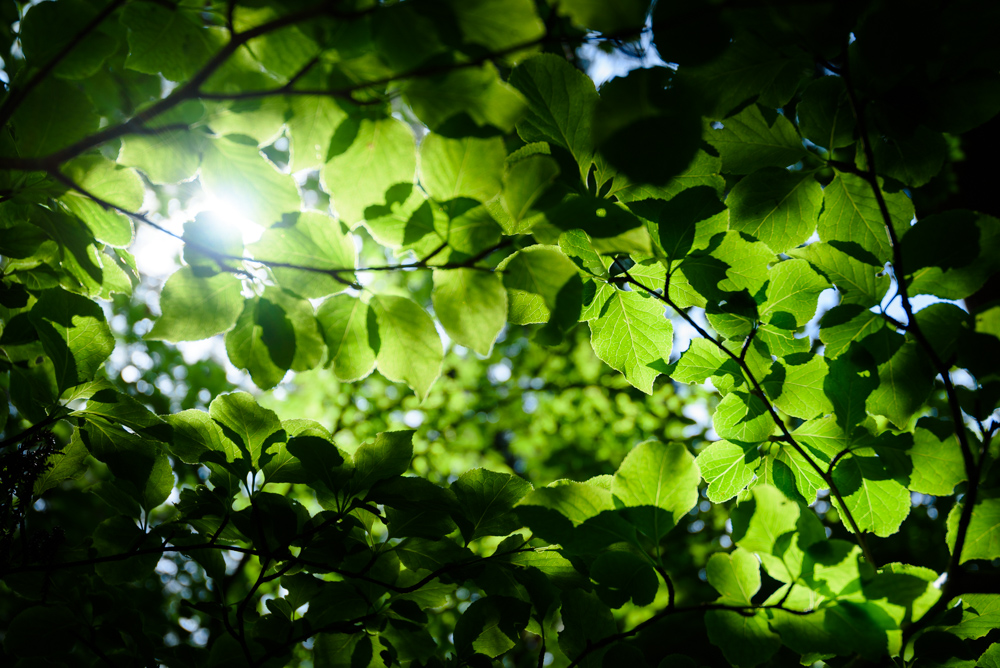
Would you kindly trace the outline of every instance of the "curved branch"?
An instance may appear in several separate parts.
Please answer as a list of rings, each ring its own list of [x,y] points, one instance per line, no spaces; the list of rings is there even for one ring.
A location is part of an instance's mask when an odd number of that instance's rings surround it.
[[[690,612],[704,612],[714,610],[730,611],[746,616],[751,616],[758,610],[774,609],[783,611],[799,616],[805,616],[813,614],[816,610],[799,610],[786,608],[782,603],[763,605],[733,606],[715,603],[707,603],[693,606],[673,607],[667,607],[629,630],[613,634],[587,646],[583,652],[570,662],[567,668],[575,668],[591,653],[620,641],[636,635],[644,629],[671,615]]]
[[[926,619],[931,619],[941,612],[953,596],[953,585],[960,570],[962,554],[973,510],[977,500],[981,471],[969,439],[957,393],[950,375],[950,367],[939,356],[922,330],[915,316],[909,294],[909,287],[906,280],[901,244],[879,183],[865,115],[853,83],[849,60],[845,57],[842,73],[850,104],[858,129],[862,148],[866,161],[866,169],[855,172],[869,183],[877,202],[892,247],[892,263],[898,291],[907,320],[905,324],[899,323],[905,331],[909,332],[925,351],[935,370],[943,381],[956,435],[960,445],[967,482],[967,486],[957,528],[955,542],[946,572],[947,578],[940,599],[915,623],[904,632],[904,643]]]
[[[327,268],[299,265],[292,263],[221,253],[210,247],[187,239],[152,220],[147,216],[116,205],[90,192],[58,170],[48,172],[52,177],[91,200],[103,208],[116,211],[178,240],[216,262],[220,269],[232,273],[246,273],[241,270],[226,266],[224,262],[246,262],[273,268],[295,270],[326,275],[346,286],[360,290],[362,286],[340,275],[360,272],[375,272],[421,270],[440,270],[465,268],[493,272],[492,268],[480,267],[476,264],[494,252],[513,244],[513,238],[508,237],[467,259],[435,265],[429,264],[429,260],[441,253],[448,247],[447,242],[443,242],[427,256],[414,262],[397,264],[356,267],[333,267]]]
[[[89,22],[50,60],[27,82],[23,88],[13,89],[0,107],[0,126],[5,126],[30,92],[47,78],[55,68],[61,62],[89,35],[109,16],[120,7],[125,4],[126,0],[115,0],[107,5]]]
[[[102,563],[107,563],[126,560],[138,556],[153,554],[162,554],[170,552],[185,552],[206,549],[212,549],[239,552],[245,554],[258,555],[254,549],[209,542],[208,543],[185,546],[164,545],[156,548],[149,548],[77,561],[51,564],[37,564],[10,568],[0,573],[0,578],[8,575],[27,572],[44,572],[90,566]]]
[[[780,417],[747,363],[743,354],[734,353],[712,336],[685,311],[678,306],[668,295],[660,293],[636,281],[626,270],[623,274],[629,283],[641,289],[651,296],[665,303],[679,315],[701,335],[738,364],[763,402],[770,416],[781,432],[784,440],[816,471],[828,486],[837,501],[853,532],[867,562],[873,566],[877,567],[863,534],[844,500],[831,475],[818,464],[795,439],[784,422]]]

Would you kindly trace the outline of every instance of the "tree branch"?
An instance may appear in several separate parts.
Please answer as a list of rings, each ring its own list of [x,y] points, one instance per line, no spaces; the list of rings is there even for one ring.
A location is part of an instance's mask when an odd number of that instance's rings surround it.
[[[713,610],[731,611],[746,616],[752,616],[756,611],[770,609],[781,610],[799,616],[805,616],[813,614],[816,610],[799,610],[786,608],[783,604],[736,606],[714,603],[706,603],[693,606],[673,607],[667,607],[629,630],[613,634],[591,644],[566,667],[575,668],[591,653],[620,641],[636,635],[644,629],[671,615],[692,612],[705,612]]]
[[[861,145],[866,161],[866,169],[854,171],[869,183],[875,197],[889,237],[892,250],[892,265],[898,291],[907,320],[903,328],[913,336],[927,354],[935,370],[943,381],[956,435],[960,445],[967,482],[967,486],[957,528],[955,542],[946,572],[947,576],[940,598],[923,616],[904,631],[903,638],[904,645],[919,630],[943,611],[955,594],[954,589],[961,566],[961,558],[968,529],[977,499],[981,472],[969,441],[964,419],[956,391],[950,376],[950,367],[943,362],[921,329],[915,316],[909,296],[901,245],[878,180],[873,149],[869,137],[864,109],[859,101],[852,79],[849,58],[845,58],[842,73],[850,104],[859,132]]]
[[[108,4],[89,22],[49,61],[20,89],[12,89],[0,107],[0,126],[6,126],[13,115],[30,92],[49,76],[56,66],[61,62],[112,13],[125,4],[126,0],[114,0]]]
[[[667,294],[662,294],[638,282],[625,270],[623,274],[629,283],[641,289],[651,296],[666,304],[677,313],[702,336],[737,363],[755,389],[772,419],[781,432],[784,439],[820,476],[828,486],[839,505],[851,528],[867,562],[874,567],[878,567],[869,549],[865,538],[832,478],[805,450],[795,439],[775,409],[745,360],[743,354],[734,353],[712,336],[685,311],[676,305]]]
[[[50,564],[37,564],[10,568],[3,571],[0,575],[4,577],[13,574],[27,572],[44,572],[91,566],[102,563],[107,563],[126,560],[133,557],[151,554],[161,554],[171,552],[185,552],[204,549],[214,549],[222,551],[233,551],[257,556],[257,552],[253,549],[210,542],[208,543],[186,546],[163,545],[159,547],[134,550],[129,552],[69,562]]]

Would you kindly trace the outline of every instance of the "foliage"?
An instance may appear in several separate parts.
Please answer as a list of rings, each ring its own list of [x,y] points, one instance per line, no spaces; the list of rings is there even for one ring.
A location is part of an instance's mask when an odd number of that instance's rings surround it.
[[[62,1],[2,4],[5,95],[0,110],[0,380],[0,583],[4,665],[515,666],[1000,665],[1000,505],[996,409],[1000,394],[999,219],[966,206],[965,167],[1000,108],[996,2],[805,2],[440,0]],[[582,69],[601,48],[621,59],[654,48],[666,62],[596,86]],[[184,246],[176,269],[158,286],[137,249],[136,231]],[[190,362],[190,342],[217,336],[235,375],[209,359]]]

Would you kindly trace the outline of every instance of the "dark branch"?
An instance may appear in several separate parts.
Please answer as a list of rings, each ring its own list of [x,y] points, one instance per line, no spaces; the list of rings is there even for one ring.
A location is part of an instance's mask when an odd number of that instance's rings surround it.
[[[0,126],[6,126],[10,119],[30,92],[46,79],[57,66],[89,35],[111,14],[124,4],[126,0],[115,0],[107,5],[89,22],[50,60],[27,82],[23,88],[12,89],[0,108]]]
[[[122,553],[69,562],[50,564],[36,564],[10,568],[3,571],[2,576],[25,572],[46,572],[91,566],[102,563],[108,563],[126,560],[133,557],[151,554],[162,554],[170,552],[185,552],[206,549],[214,549],[222,551],[232,551],[254,555],[258,554],[252,549],[210,542],[208,543],[186,546],[163,545],[155,548],[140,549]]]
[[[641,289],[651,296],[666,304],[677,313],[701,335],[738,364],[743,372],[754,388],[772,419],[781,432],[784,439],[823,479],[840,505],[840,509],[847,520],[864,555],[865,560],[874,567],[877,567],[863,534],[832,478],[807,452],[795,439],[784,422],[780,417],[747,363],[742,354],[737,354],[730,350],[718,340],[713,337],[684,310],[677,306],[667,294],[661,294],[637,281],[625,270],[624,275],[629,283]]]

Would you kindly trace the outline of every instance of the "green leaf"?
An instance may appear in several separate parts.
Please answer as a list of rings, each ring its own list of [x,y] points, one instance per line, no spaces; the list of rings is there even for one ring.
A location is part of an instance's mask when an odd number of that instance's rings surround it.
[[[704,66],[691,68],[684,75],[697,86],[703,89],[713,102],[706,115],[720,119],[748,99],[756,98],[760,104],[773,108],[783,106],[792,98],[804,76],[813,70],[813,60],[807,53],[795,47],[776,49],[747,31],[733,41],[722,55]]]
[[[973,509],[962,551],[960,563],[976,559],[994,560],[1000,555],[1000,498],[985,498],[978,501]],[[954,550],[958,530],[959,518],[962,508],[962,504],[956,504],[949,514],[947,522],[947,541],[950,550]]]
[[[760,565],[756,557],[745,549],[738,548],[730,554],[716,553],[711,556],[706,566],[708,582],[719,592],[722,602],[733,605],[751,605],[751,599],[759,590],[761,585],[760,570]]]
[[[581,229],[592,238],[595,249],[602,253],[630,253],[640,255],[649,255],[651,247],[648,233],[642,226],[642,221],[621,205],[600,197],[572,195],[564,199],[558,204],[545,212],[546,221],[561,230]]]
[[[526,145],[506,158],[503,176],[503,186],[501,194],[487,205],[507,235],[519,234],[528,231],[536,221],[537,210],[531,208],[549,188],[561,171],[558,162],[551,157],[548,144],[541,142]]]
[[[524,61],[511,74],[509,82],[523,94],[528,103],[528,112],[517,124],[517,133],[526,142],[544,141],[560,146],[570,151],[579,167],[582,181],[586,181],[592,163],[594,149],[591,137],[591,118],[599,97],[591,80],[582,72],[575,68],[562,58],[544,53]]]
[[[976,665],[981,668],[1000,668],[1000,643],[992,643],[981,656]]]
[[[281,308],[266,299],[256,297],[245,302],[244,308],[233,329],[226,334],[225,341],[229,360],[237,367],[248,370],[254,383],[261,389],[270,389],[281,381],[291,366],[293,356],[296,350],[295,332],[292,325]]]
[[[499,275],[470,269],[434,270],[433,278],[434,286],[432,296],[435,312],[451,339],[483,355],[488,355],[496,339],[506,322],[507,310],[507,294]]]
[[[701,121],[698,101],[693,92],[672,82],[673,71],[668,68],[635,69],[625,76],[612,79],[601,88],[599,101],[594,111],[592,130],[595,147],[607,164],[634,182],[664,185],[687,168],[699,150]],[[602,186],[606,176],[605,165],[598,163],[597,182]],[[659,131],[664,127],[671,127],[671,132]]]
[[[78,478],[86,469],[86,460],[89,454],[80,438],[80,432],[76,431],[68,444],[62,450],[52,454],[46,462],[50,467],[42,472],[35,480],[33,488],[33,494],[39,496],[58,485],[63,481]]]
[[[342,122],[347,118],[347,114],[341,107],[337,100],[321,96],[296,96],[288,101],[290,116],[287,123],[290,140],[290,169],[293,173],[306,169],[320,168],[325,164],[329,147],[336,131]]]
[[[610,550],[600,555],[590,567],[590,577],[597,583],[596,590],[599,597],[612,608],[620,608],[631,599],[637,606],[648,606],[654,601],[659,584],[656,572],[647,560],[634,553],[624,551]]]
[[[102,310],[97,304],[84,297],[57,288],[43,291],[28,315],[45,352],[52,361],[57,386],[60,392],[70,387],[93,380],[103,362],[112,354],[115,342]]]
[[[233,441],[250,461],[253,467],[257,468],[262,455],[273,442],[285,440],[286,436],[283,431],[279,418],[274,412],[258,405],[253,396],[245,392],[233,392],[219,395],[210,404],[210,416],[221,426],[226,437]]]
[[[122,139],[122,147],[118,157],[118,163],[123,166],[136,168],[142,171],[150,181],[156,184],[171,184],[190,180],[194,178],[201,163],[203,147],[207,140],[206,135],[199,129],[186,129],[161,130],[154,134],[142,135],[128,135]]]
[[[813,234],[823,199],[823,190],[812,176],[771,167],[757,171],[741,180],[732,190],[726,202],[730,210],[730,228],[754,237],[763,242],[776,253],[783,253],[803,243]]]
[[[63,173],[86,192],[106,202],[131,212],[138,212],[143,202],[145,191],[140,177],[134,170],[118,168],[115,163],[98,156],[85,156],[67,163],[63,168]],[[70,190],[60,198],[70,211],[80,217],[99,241],[115,247],[128,247],[134,238],[132,221],[122,213],[104,207],[76,190]]]
[[[455,518],[461,530],[466,543],[478,537],[492,535],[505,536],[522,527],[516,515],[512,511],[515,505],[532,490],[532,485],[518,476],[476,468],[463,474],[451,486],[458,500],[464,516]]]
[[[378,481],[400,476],[408,470],[413,454],[413,430],[380,432],[373,441],[362,444],[354,454],[354,476],[351,483],[352,490],[356,493],[368,489]]]
[[[615,175],[609,195],[613,195],[621,202],[629,202],[647,199],[659,199],[668,200],[676,196],[685,189],[703,186],[713,189],[720,198],[725,190],[725,180],[720,174],[722,162],[720,158],[703,150],[698,150],[688,168],[662,186],[646,184],[632,184],[621,174]]]
[[[781,372],[771,374],[763,380],[762,385],[773,405],[791,416],[807,420],[825,415],[833,412],[833,405],[826,396],[824,390],[824,382],[828,372],[828,364],[824,357],[817,355],[803,363],[794,365],[780,365]]]
[[[455,648],[460,658],[468,657],[475,653],[482,654],[491,658],[497,657],[518,645],[523,628],[527,625],[530,613],[530,604],[512,597],[500,596],[488,596],[472,603],[464,612],[455,626],[454,637]]]
[[[874,161],[880,172],[911,187],[918,187],[926,184],[940,172],[949,150],[947,142],[940,132],[934,132],[923,126],[918,126],[909,136],[903,137],[874,136],[870,139],[874,156]]]
[[[657,441],[646,441],[633,448],[628,454],[615,474],[611,490],[616,500],[630,508],[639,508],[641,512],[632,514],[637,520],[646,505],[671,513],[675,524],[697,503],[698,495],[697,489],[701,475],[694,458],[683,444],[677,443],[664,444]],[[670,530],[673,526],[660,527],[656,525],[660,513],[651,513],[645,527],[641,523],[639,528],[649,529],[648,535],[657,541]]]
[[[231,136],[239,142],[260,147],[273,143],[281,134],[287,111],[285,100],[275,95],[253,99],[208,103],[204,121],[215,136]],[[225,92],[239,93],[249,87],[258,87],[273,80],[263,73],[258,65],[252,62],[246,51],[238,50],[235,58],[226,62],[212,78],[216,81],[206,84],[206,88],[225,94]],[[248,76],[255,81],[240,81]]]
[[[671,278],[671,295],[687,283],[700,294],[699,299],[716,302],[734,300],[736,295],[726,293],[738,293],[745,290],[751,295],[756,295],[769,279],[768,264],[774,261],[774,255],[764,243],[747,241],[738,232],[730,231],[713,237],[708,248],[688,254],[680,266],[680,273],[675,272]]]
[[[255,258],[270,266],[278,283],[291,292],[308,299],[316,299],[340,292],[346,288],[344,281],[354,281],[354,275],[349,272],[323,274],[323,270],[352,269],[356,264],[356,251],[352,237],[343,231],[338,221],[324,214],[313,211],[298,213],[294,218],[285,217],[281,223],[265,231],[258,242],[250,246]],[[286,268],[275,266],[280,263],[302,268]]]
[[[908,341],[892,353],[889,360],[878,365],[879,384],[869,396],[866,403],[867,410],[873,414],[885,416],[900,429],[905,429],[914,414],[919,411],[933,388],[934,371],[926,357],[925,352],[916,341]],[[871,337],[877,342],[878,337]]]
[[[881,537],[892,535],[908,515],[911,507],[910,494],[904,486],[892,478],[883,460],[878,457],[861,456],[853,454],[840,460],[833,472],[833,481],[839,490],[846,506],[850,510],[861,531],[870,531]],[[845,520],[844,524],[849,530],[854,531]]]
[[[243,306],[242,288],[240,280],[231,274],[222,273],[206,277],[199,276],[189,267],[183,267],[167,279],[160,297],[160,305],[163,312],[146,338],[155,340],[178,341],[187,341],[204,339],[227,330],[235,324]]]
[[[500,137],[450,139],[437,134],[430,134],[422,139],[420,147],[419,179],[426,192],[434,199],[442,202],[461,197],[471,198],[480,202],[487,202],[500,191],[506,153],[503,141]]]
[[[562,614],[563,628],[559,633],[559,646],[570,660],[576,659],[585,652],[590,652],[580,664],[586,668],[596,668],[602,665],[601,661],[606,649],[591,650],[592,645],[616,633],[617,628],[610,610],[594,594],[575,589],[564,594],[562,598]]]
[[[630,384],[648,394],[652,393],[653,382],[660,372],[653,367],[658,360],[669,359],[673,337],[673,327],[671,321],[665,317],[663,304],[654,298],[635,292],[615,290],[608,299],[599,316],[589,322],[592,343],[597,356],[614,368],[622,372]]]
[[[818,229],[819,236],[826,242],[837,241],[855,243],[875,258],[876,264],[891,260],[892,252],[886,227],[871,185],[859,176],[851,174],[838,174],[824,190],[824,209],[819,218]],[[904,193],[882,193],[894,227],[900,234],[908,228],[913,215],[913,205]]]
[[[670,375],[674,381],[689,383],[701,383],[711,379],[716,389],[726,392],[743,385],[745,381],[739,363],[727,355],[717,346],[704,338],[692,339],[691,344],[678,361]]]
[[[803,91],[801,100],[797,108],[799,127],[804,136],[818,145],[831,150],[851,145],[854,141],[855,120],[851,109],[849,97],[843,78],[838,76],[825,76],[811,82]]]
[[[285,81],[291,78],[310,62],[320,49],[307,31],[293,24],[275,29],[248,43],[248,51],[270,72]],[[236,31],[240,32],[265,25],[281,15],[273,8],[264,6],[259,8],[237,7],[233,13],[233,25]]]
[[[407,383],[421,400],[425,398],[431,386],[440,374],[443,351],[441,340],[429,315],[413,301],[407,298],[388,295],[376,295],[369,306],[376,319],[379,344],[376,353],[376,363],[380,373],[390,380]]]
[[[707,498],[714,503],[721,503],[729,500],[744,490],[754,479],[760,463],[760,455],[755,447],[740,446],[723,440],[711,443],[697,456],[696,461],[701,474],[708,485]]]
[[[1000,621],[1000,598],[994,594],[969,593],[962,596],[962,617],[959,623],[941,628],[949,633],[963,639],[973,639],[982,638],[997,628]],[[954,512],[958,509],[956,505]]]
[[[829,370],[824,383],[824,390],[833,406],[837,422],[844,430],[849,430],[864,420],[867,416],[865,406],[867,399],[878,385],[877,369],[871,355],[861,349],[856,349],[829,362]]]
[[[545,34],[545,26],[538,15],[535,4],[530,0],[474,0],[467,2],[460,0],[447,0],[447,4],[453,13],[464,42],[484,46],[493,51],[501,51],[523,45],[532,45]]]
[[[300,197],[293,178],[280,172],[259,151],[255,144],[249,144],[222,137],[206,143],[200,172],[202,185],[209,195],[224,203],[239,215],[267,228],[279,222],[284,214],[298,212],[300,208]]]
[[[734,665],[752,667],[768,661],[781,647],[781,638],[769,628],[767,613],[762,610],[753,611],[749,616],[733,611],[712,610],[705,613],[705,623],[710,641],[721,649],[724,656]]]
[[[221,428],[206,411],[190,409],[173,414],[164,416],[164,420],[173,427],[173,437],[169,444],[172,453],[186,463],[197,464],[201,462],[205,453],[214,451],[220,453],[225,462],[231,463],[241,458],[240,450],[223,432]]]
[[[611,490],[584,483],[562,481],[532,491],[518,504],[517,513],[525,525],[529,526],[536,535],[551,543],[567,544],[582,548],[588,546],[573,543],[586,543],[588,537],[580,527],[592,518],[596,518],[606,512],[614,512],[615,505]],[[671,517],[665,516],[663,527],[672,521]],[[607,538],[605,531],[600,538]]]
[[[827,278],[838,291],[841,304],[856,304],[866,308],[879,304],[889,288],[890,278],[881,265],[876,266],[860,260],[849,252],[851,245],[840,242],[827,243],[817,242],[804,247],[787,251],[792,257],[804,259],[818,272]]]
[[[435,76],[416,77],[403,83],[404,94],[416,116],[434,132],[445,132],[449,122],[467,116],[479,127],[491,126],[506,132],[512,131],[516,122],[526,110],[526,103],[523,96],[509,84],[501,79],[495,65],[488,62],[479,67],[467,67]],[[412,31],[412,26],[406,26],[407,31]]]
[[[74,616],[66,606],[56,605],[40,605],[23,609],[14,616],[8,624],[3,643],[5,652],[15,656],[57,656],[64,655],[72,650],[77,641],[74,635],[79,624]]]
[[[570,279],[578,275],[576,265],[555,246],[533,245],[521,250],[502,261],[495,269],[502,275],[508,298],[508,321],[513,324],[526,324],[547,322],[555,308],[558,294]]]
[[[959,351],[960,342],[970,325],[970,318],[968,313],[957,305],[945,303],[935,303],[923,308],[915,314],[917,322],[922,332],[939,358],[946,363],[952,361]],[[984,331],[978,323],[983,316],[977,317],[977,327],[978,331]]]
[[[767,288],[766,299],[761,308],[761,319],[783,329],[796,329],[805,325],[816,313],[818,295],[829,287],[829,283],[812,269],[805,260],[791,259],[779,263],[770,270],[770,283]]]
[[[716,233],[725,232],[728,226],[729,214],[713,188],[706,186],[694,186],[680,192],[667,201],[655,199],[635,201],[629,204],[629,209],[644,220],[654,242],[654,249],[662,252],[663,257],[673,265],[692,251],[707,248]]]
[[[25,14],[20,26],[19,37],[24,56],[33,67],[43,67],[56,59],[60,52],[72,44],[72,58],[64,58],[56,64],[52,72],[57,76],[70,79],[84,79],[97,73],[106,59],[119,48],[118,40],[100,26],[88,34],[78,35],[80,27],[91,22],[97,13],[95,7],[77,0],[64,1],[57,4],[32,7],[32,11]]]
[[[724,397],[717,408],[713,418],[714,430],[724,439],[740,444],[755,444],[767,440],[774,430],[775,426],[763,400],[755,395],[742,392],[731,392]]]
[[[10,120],[19,156],[24,158],[46,156],[73,143],[98,130],[100,119],[88,97],[77,87],[58,79],[48,78],[40,82],[16,109]]]
[[[930,418],[922,418],[913,433],[913,444],[907,453],[913,461],[913,470],[910,475],[909,489],[920,493],[938,496],[951,496],[955,486],[966,479],[963,459],[958,440],[950,423]]]
[[[791,122],[784,116],[756,105],[750,105],[738,114],[724,119],[722,129],[710,131],[707,135],[706,140],[717,149],[722,159],[722,171],[735,174],[749,174],[763,167],[785,167],[799,161],[806,153],[799,136]]]
[[[123,554],[139,549],[154,549],[160,546],[160,541],[154,536],[147,534],[137,527],[131,519],[123,516],[116,516],[102,522],[94,532],[94,544],[99,556],[109,556]],[[136,556],[125,560],[97,564],[97,570],[106,583],[113,585],[137,581],[150,576],[160,558],[160,554],[154,553]]]
[[[339,490],[352,469],[350,458],[334,444],[331,434],[320,424],[310,420],[296,419],[282,421],[282,426],[288,438],[287,442],[274,444],[266,451],[270,458],[262,470],[268,483],[321,481],[330,490],[335,492]]]
[[[145,406],[131,396],[118,392],[109,382],[101,380],[91,384],[92,392],[86,392],[87,403],[85,407],[74,412],[74,415],[91,416],[99,416],[111,422],[123,425],[136,432],[161,440],[168,440],[171,435],[171,429]],[[76,398],[83,398],[83,388],[77,388]],[[64,395],[63,400],[69,399]]]
[[[368,305],[357,298],[347,295],[337,295],[323,302],[317,311],[317,318],[320,325],[323,337],[329,350],[329,361],[337,378],[346,382],[356,381],[368,376],[375,367],[376,355],[371,345],[371,336],[375,333],[368,330],[373,323]]]
[[[948,299],[960,299],[970,296],[980,289],[994,272],[1000,252],[1000,219],[978,213],[956,210],[923,218],[907,231],[902,250],[907,275],[912,276],[909,290],[910,294],[929,294]]]
[[[559,13],[569,17],[573,22],[582,27],[601,32],[617,32],[640,28],[644,25],[649,7],[649,2],[644,0],[628,0],[610,5],[599,0],[571,0],[559,4],[558,9]]]
[[[126,493],[148,511],[163,503],[172,491],[175,481],[172,469],[161,442],[138,436],[97,417],[89,417],[81,439],[95,458],[105,463],[114,475],[117,488]]]
[[[322,172],[323,183],[333,197],[335,208],[342,222],[353,224],[371,216],[366,212],[366,208],[388,203],[387,191],[396,184],[413,182],[416,168],[416,148],[413,134],[408,126],[393,118],[374,120],[365,119],[360,121],[350,119],[341,124],[330,147],[330,157]]]
[[[172,81],[184,81],[194,75],[222,45],[227,40],[224,28],[206,26],[196,11],[179,7],[170,8],[154,3],[135,3],[127,6],[122,12],[121,21],[128,29],[129,54],[125,64],[128,69],[149,74],[160,74]]]
[[[845,352],[856,342],[860,342],[884,329],[886,325],[885,319],[878,313],[873,312],[859,305],[851,304],[837,305],[825,314],[821,321],[820,339],[825,345],[824,355],[831,360],[836,358]]]
[[[562,252],[573,261],[581,271],[592,276],[604,279],[608,279],[608,270],[604,261],[594,248],[591,238],[582,230],[571,230],[559,235],[559,246]]]
[[[778,538],[798,529],[800,509],[796,503],[790,500],[774,487],[766,484],[757,484],[750,492],[751,498],[741,503],[731,514],[732,528],[732,539],[736,545],[745,550],[757,553],[764,559],[778,552]],[[773,559],[764,562],[770,571]]]

